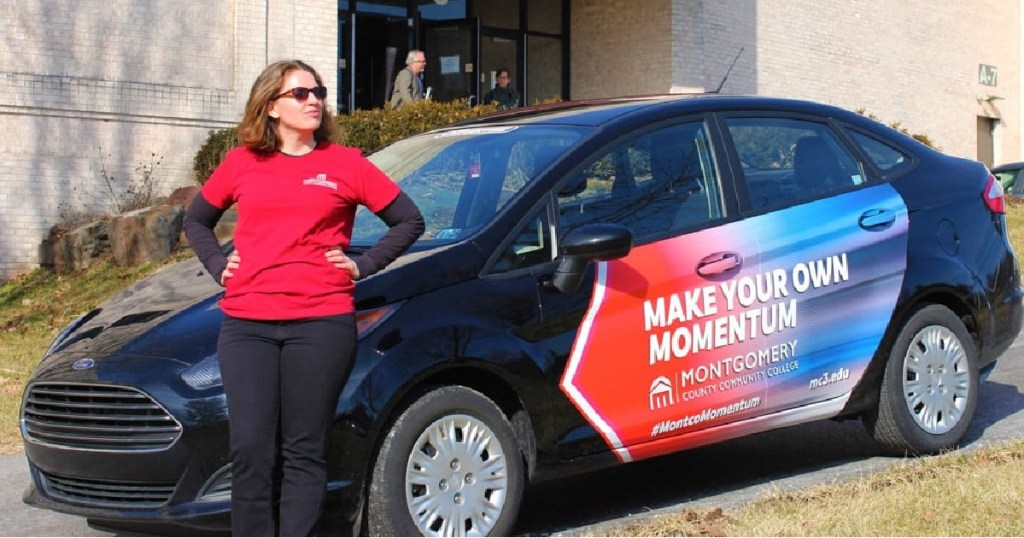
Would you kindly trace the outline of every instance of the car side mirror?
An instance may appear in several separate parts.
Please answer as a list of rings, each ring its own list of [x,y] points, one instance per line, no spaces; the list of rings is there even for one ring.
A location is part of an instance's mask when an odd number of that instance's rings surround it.
[[[633,239],[632,230],[617,224],[597,223],[582,226],[569,232],[562,240],[559,249],[560,261],[552,279],[552,286],[564,293],[572,293],[577,291],[582,282],[587,265],[591,262],[615,259],[626,256],[631,250]]]

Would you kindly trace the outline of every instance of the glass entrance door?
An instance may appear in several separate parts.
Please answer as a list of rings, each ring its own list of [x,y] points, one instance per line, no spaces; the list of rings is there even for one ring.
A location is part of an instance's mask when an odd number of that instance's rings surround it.
[[[387,91],[396,72],[404,66],[405,54],[408,49],[409,30],[406,19],[386,16],[355,14],[355,43],[357,49],[353,69],[353,77],[351,84],[353,91],[352,99],[354,109],[369,109],[382,107],[389,97]]]
[[[439,21],[422,21],[422,42],[427,61],[423,84],[430,89],[432,99],[439,101],[449,101],[461,98],[470,99],[471,104],[476,104],[480,96],[478,80],[479,64],[479,21],[475,18],[470,19]]]
[[[519,90],[522,96],[522,73],[519,62],[520,54],[519,33],[510,31],[500,31],[484,29],[480,41],[481,48],[480,61],[480,95],[485,96],[496,84],[497,71],[504,68],[510,70],[510,86]],[[520,102],[520,106],[524,103]]]

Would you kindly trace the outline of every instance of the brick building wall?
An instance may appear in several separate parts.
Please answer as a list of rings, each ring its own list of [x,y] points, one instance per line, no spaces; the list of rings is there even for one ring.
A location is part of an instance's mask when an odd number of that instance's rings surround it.
[[[233,126],[239,119],[252,82],[268,62],[296,56],[313,64],[332,88],[337,76],[337,2],[324,0],[177,0],[171,3],[143,0],[30,0],[0,2],[0,132],[8,135],[0,150],[0,280],[37,267],[39,245],[64,211],[104,210],[110,199],[103,176],[125,183],[139,167],[161,162],[154,175],[162,194],[192,182],[191,160],[210,130]],[[913,132],[926,133],[948,153],[976,158],[978,116],[997,113],[1002,117],[995,130],[995,163],[1024,159],[1024,85],[1022,81],[1024,14],[1019,0],[916,0],[905,2],[790,0],[570,0],[570,99],[717,88],[738,51],[743,48],[722,93],[772,95],[811,99],[869,112],[885,122],[899,121]],[[978,63],[999,68],[997,87],[978,84]]]
[[[570,99],[584,99],[597,97],[665,93],[673,83],[672,36],[671,0],[572,0],[570,7]]]
[[[861,0],[842,2],[817,2],[813,0],[798,0],[787,2],[758,2],[756,68],[758,93],[815,99],[852,109],[865,109],[886,123],[898,121],[913,132],[925,133],[948,153],[969,158],[977,158],[977,117],[986,114],[978,99],[993,95],[1004,98],[993,102],[1003,117],[995,132],[995,163],[1021,158],[1021,110],[1022,92],[1021,1],[1015,0],[876,2]],[[979,64],[998,66],[998,87],[984,86],[978,82]]]
[[[979,98],[998,96],[993,103],[1001,116],[995,131],[995,163],[1024,159],[1022,132],[1024,89],[1022,80],[1024,14],[1019,0],[939,0],[899,2],[792,0],[785,2],[766,0],[636,0],[572,0],[571,99],[631,94],[714,90],[742,47],[743,51],[721,92],[811,99],[871,113],[885,123],[898,122],[915,133],[925,133],[949,154],[977,158],[977,117],[994,113],[979,103]],[[999,69],[998,87],[978,84],[978,64],[994,65]]]
[[[123,190],[139,173],[136,168],[152,167],[159,160],[152,177],[157,195],[165,195],[178,186],[192,184],[192,158],[211,130],[234,126],[239,120],[253,80],[268,62],[298,56],[317,68],[326,81],[335,81],[337,60],[337,13],[335,3],[316,0],[272,2],[265,0],[178,0],[172,3],[129,0],[40,0],[24,2],[0,2],[0,98],[0,131],[8,135],[0,150],[0,277],[6,279],[39,266],[39,247],[51,227],[65,216],[85,212],[107,212],[113,201],[105,178],[112,179],[113,188]]]

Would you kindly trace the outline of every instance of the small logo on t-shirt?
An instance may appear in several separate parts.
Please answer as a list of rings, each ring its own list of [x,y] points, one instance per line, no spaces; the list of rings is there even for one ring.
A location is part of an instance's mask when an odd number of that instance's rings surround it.
[[[314,178],[309,178],[304,180],[303,183],[305,185],[313,185],[330,188],[334,190],[338,189],[336,182],[329,181],[326,174],[319,174]]]

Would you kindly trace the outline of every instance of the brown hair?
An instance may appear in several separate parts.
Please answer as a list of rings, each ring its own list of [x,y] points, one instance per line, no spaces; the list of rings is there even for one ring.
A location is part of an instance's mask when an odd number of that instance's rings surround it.
[[[322,78],[311,66],[300,60],[282,60],[267,66],[254,82],[245,109],[244,116],[237,129],[239,143],[260,155],[268,155],[277,151],[280,143],[277,131],[277,122],[266,113],[271,101],[278,95],[282,82],[289,72],[296,70],[306,71],[313,75],[317,84],[323,86]],[[336,123],[325,102],[320,125],[314,133],[314,138],[317,143],[333,140]]]

